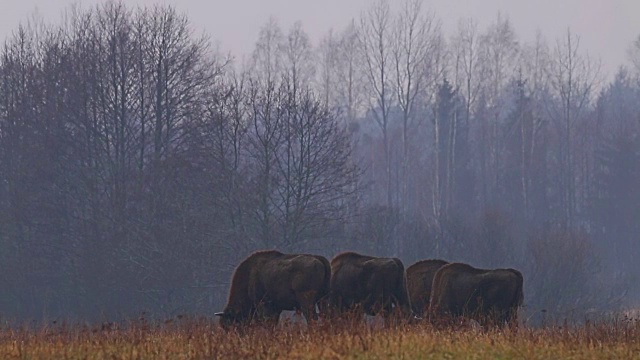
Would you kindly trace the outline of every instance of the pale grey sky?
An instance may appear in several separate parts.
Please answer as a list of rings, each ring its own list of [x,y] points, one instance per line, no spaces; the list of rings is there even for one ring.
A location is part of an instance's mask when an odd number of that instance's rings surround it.
[[[511,19],[521,41],[531,41],[539,28],[551,44],[570,27],[581,39],[581,46],[594,56],[602,58],[604,74],[610,76],[621,64],[626,63],[626,52],[631,43],[640,33],[640,0],[424,0],[424,7],[433,10],[442,21],[445,31],[450,34],[461,17],[472,17],[477,20],[481,30],[494,20],[499,11]],[[273,15],[286,30],[294,21],[301,20],[305,29],[315,41],[330,29],[341,30],[352,18],[356,18],[375,0],[172,0],[125,0],[130,5],[159,3],[174,4],[181,12],[186,12],[197,28],[203,29],[219,42],[222,50],[229,51],[238,57],[251,51],[260,27]],[[101,0],[0,0],[0,38],[5,39],[21,22],[26,20],[36,9],[46,20],[57,21],[64,9],[74,2],[80,3],[85,7],[97,3]],[[397,6],[403,0],[390,0],[392,6]]]

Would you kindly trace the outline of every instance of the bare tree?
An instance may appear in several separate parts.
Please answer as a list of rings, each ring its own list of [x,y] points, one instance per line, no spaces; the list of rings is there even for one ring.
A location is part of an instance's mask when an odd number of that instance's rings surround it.
[[[297,96],[298,90],[306,84],[310,84],[315,75],[315,65],[314,52],[308,36],[302,27],[301,22],[296,22],[292,27],[287,35],[286,40],[281,46],[281,50],[284,55],[283,62],[284,79],[289,86],[291,86],[291,91],[294,96]]]
[[[280,79],[283,70],[282,65],[283,60],[282,51],[282,45],[284,40],[284,36],[280,27],[275,18],[270,18],[268,22],[261,28],[255,48],[252,55],[252,63],[254,70],[254,76],[266,86]]]
[[[328,224],[338,221],[346,221],[348,201],[355,188],[353,184],[357,181],[358,169],[352,162],[349,137],[346,130],[312,93],[307,90],[297,99],[289,93],[286,106],[294,111],[289,110],[285,119],[288,123],[283,136],[283,146],[276,159],[279,173],[279,184],[274,201],[282,231],[282,239],[279,245],[289,248],[294,245],[298,248],[310,248],[310,240],[322,238]]]
[[[424,15],[422,11],[422,2],[415,0],[407,0],[404,4],[401,12],[395,20],[393,36],[393,64],[395,75],[395,87],[397,94],[398,104],[402,113],[402,151],[401,192],[400,202],[403,215],[408,201],[407,194],[407,180],[409,165],[410,134],[415,131],[419,106],[424,104],[432,94],[428,93],[434,82],[438,80],[437,71],[437,62],[441,47],[441,37],[440,24],[431,13]]]
[[[329,110],[338,108],[336,97],[337,71],[336,69],[337,63],[339,41],[334,34],[333,30],[330,30],[322,39],[317,51],[319,59],[318,74],[318,93],[322,95],[323,101]]]
[[[337,87],[336,92],[338,108],[341,113],[343,112],[346,119],[346,124],[351,124],[357,117],[363,101],[363,92],[362,85],[363,81],[362,72],[362,60],[358,45],[358,35],[355,23],[352,21],[340,35],[337,46],[335,57],[335,67]]]
[[[530,222],[532,206],[531,192],[536,171],[536,155],[540,150],[540,138],[545,120],[541,110],[544,93],[548,92],[547,75],[549,63],[549,48],[539,31],[533,43],[525,45],[521,53],[519,80],[531,103],[530,109],[531,113],[529,117],[525,116],[524,108],[520,110],[518,122],[519,126],[520,146],[520,188],[524,219]]]
[[[249,128],[247,117],[249,111],[247,97],[247,88],[249,81],[247,72],[231,69],[225,75],[220,84],[212,84],[205,102],[206,110],[200,126],[201,131],[193,135],[197,140],[189,139],[200,143],[205,153],[200,161],[207,162],[212,160],[215,164],[212,168],[212,176],[215,186],[220,187],[221,199],[217,206],[227,209],[223,215],[226,227],[220,229],[220,236],[226,240],[223,244],[235,254],[248,252],[254,244],[249,230],[246,209],[254,204],[248,204],[249,199],[246,195],[249,172],[246,153]],[[208,168],[210,164],[202,163],[203,167]]]
[[[573,224],[576,207],[576,195],[575,151],[573,147],[575,140],[574,130],[582,118],[590,103],[592,95],[598,84],[600,69],[600,63],[593,60],[589,57],[581,54],[579,48],[580,39],[569,30],[567,30],[566,38],[557,41],[553,54],[549,75],[551,87],[557,100],[550,103],[551,117],[555,121],[557,132],[562,135],[558,144],[561,161],[560,170],[562,223],[569,227]]]
[[[463,94],[465,101],[465,113],[464,121],[470,123],[472,107],[475,103],[482,84],[480,74],[480,42],[476,23],[471,19],[460,19],[457,31],[451,42],[450,58],[454,87],[454,92]],[[446,143],[445,156],[435,156],[433,203],[434,217],[441,220],[442,215],[446,214],[451,204],[455,184],[453,172],[457,165],[457,143],[460,121],[458,107],[454,102],[450,120],[447,127],[443,127],[439,120],[443,117],[439,114],[434,114],[434,137],[435,149],[441,150],[441,144]]]
[[[0,56],[0,179],[0,208],[1,258],[4,275],[0,281],[8,291],[2,306],[19,316],[42,316],[46,306],[61,306],[64,312],[69,308],[61,304],[59,294],[37,297],[37,290],[53,288],[47,282],[70,288],[64,281],[65,276],[73,276],[74,270],[68,265],[75,257],[74,246],[78,244],[71,238],[72,230],[65,226],[70,216],[68,209],[55,206],[66,202],[66,195],[55,188],[64,184],[65,156],[68,152],[68,135],[62,114],[65,96],[57,84],[66,83],[65,72],[69,66],[68,47],[61,44],[61,34],[37,21],[20,27],[5,43]]]
[[[273,84],[263,88],[253,81],[248,89],[247,99],[249,106],[249,122],[251,129],[249,136],[249,154],[251,158],[251,163],[255,170],[252,181],[254,185],[253,193],[256,198],[257,205],[254,212],[258,229],[257,233],[264,246],[269,246],[274,243],[277,236],[275,232],[275,222],[271,198],[275,190],[276,178],[275,160],[276,153],[281,144],[282,126],[281,119],[285,116],[283,103],[284,98],[282,86],[276,88]]]
[[[503,186],[502,181],[504,170],[502,164],[505,143],[509,135],[501,133],[505,119],[508,91],[505,91],[509,82],[516,76],[516,70],[518,62],[519,46],[515,32],[508,18],[503,18],[499,13],[494,23],[490,25],[486,33],[481,37],[482,57],[482,75],[486,80],[486,89],[484,93],[484,105],[490,114],[486,130],[486,136],[482,145],[485,150],[486,158],[482,160],[487,164],[488,170],[484,179],[487,183],[491,193],[496,195]]]
[[[279,88],[252,88],[248,96],[251,107],[250,114],[249,153],[256,171],[254,175],[257,199],[256,216],[264,246],[276,246],[290,249],[310,245],[306,243],[324,233],[328,224],[344,220],[347,204],[344,200],[356,189],[353,185],[357,179],[358,171],[351,159],[350,140],[346,131],[309,89],[295,95],[292,87],[284,80]]]
[[[364,72],[369,92],[367,96],[374,119],[381,131],[383,137],[384,157],[386,180],[386,205],[391,208],[393,204],[393,190],[391,160],[391,149],[389,129],[390,121],[390,113],[394,104],[392,47],[391,43],[392,29],[392,17],[389,5],[386,0],[379,0],[361,17],[358,32],[359,45],[364,65]]]
[[[633,65],[633,66],[638,74],[640,74],[640,34],[633,42],[631,46],[629,47],[627,56],[628,55],[629,59]]]

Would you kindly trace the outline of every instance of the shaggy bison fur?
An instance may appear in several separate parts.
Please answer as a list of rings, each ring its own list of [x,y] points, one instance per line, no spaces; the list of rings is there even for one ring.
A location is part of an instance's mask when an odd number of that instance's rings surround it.
[[[329,300],[330,307],[339,314],[348,311],[359,309],[369,315],[382,315],[387,319],[394,307],[399,309],[403,315],[411,315],[411,305],[407,290],[405,270],[401,261],[396,258],[382,258],[363,255],[352,252],[346,252],[335,256],[331,262],[332,273]]]
[[[523,302],[523,276],[519,271],[512,269],[502,269],[488,270],[478,269],[466,264],[458,263],[452,263],[442,267],[435,273],[430,301],[430,313],[436,318],[444,316],[458,317],[467,316],[478,321],[482,324],[517,324],[517,311]]]
[[[317,319],[316,306],[317,302],[328,294],[330,281],[331,271],[330,265],[327,259],[321,256],[302,254],[285,254],[278,251],[271,250],[255,252],[242,261],[235,271],[233,276],[227,304],[223,311],[215,314],[221,317],[221,324],[225,329],[232,325],[240,325],[252,322],[276,324],[282,311],[287,310],[301,311],[307,322]]]
[[[448,264],[448,262],[443,260],[421,260],[408,267],[406,271],[408,291],[413,309],[414,313],[421,316],[428,310],[432,286],[433,279],[437,271],[443,266]]]

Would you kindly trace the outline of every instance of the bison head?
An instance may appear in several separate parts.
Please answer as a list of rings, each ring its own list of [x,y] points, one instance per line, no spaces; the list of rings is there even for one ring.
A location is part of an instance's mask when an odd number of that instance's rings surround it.
[[[221,325],[223,329],[228,330],[232,327],[239,324],[241,321],[240,317],[238,315],[228,311],[224,311],[222,312],[218,312],[213,315],[220,317],[220,325]]]

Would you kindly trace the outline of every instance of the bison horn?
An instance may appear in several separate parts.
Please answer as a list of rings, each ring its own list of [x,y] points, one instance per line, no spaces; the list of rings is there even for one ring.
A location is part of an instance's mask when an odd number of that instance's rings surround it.
[[[224,312],[217,312],[213,315],[216,316],[220,316],[220,317],[224,315]]]

